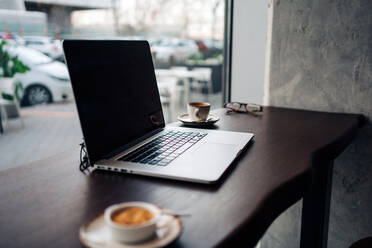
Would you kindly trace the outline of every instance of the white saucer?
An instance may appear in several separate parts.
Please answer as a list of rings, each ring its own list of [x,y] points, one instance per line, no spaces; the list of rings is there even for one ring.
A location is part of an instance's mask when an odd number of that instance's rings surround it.
[[[208,117],[206,121],[192,121],[188,114],[183,114],[179,116],[178,115],[178,120],[182,122],[183,124],[187,126],[198,127],[204,127],[209,126],[217,122],[220,118],[217,116],[210,114],[209,113]]]
[[[162,223],[167,223],[166,225],[156,231],[156,234],[153,239],[139,243],[132,244],[122,243],[113,240],[109,237],[111,236],[109,231],[104,220],[104,214],[101,214],[88,222],[80,228],[79,233],[79,237],[82,243],[86,246],[92,248],[144,248],[163,247],[169,244],[173,241],[180,236],[182,229],[182,224],[181,220],[177,217],[170,215],[164,215],[160,221],[160,226],[165,225]]]

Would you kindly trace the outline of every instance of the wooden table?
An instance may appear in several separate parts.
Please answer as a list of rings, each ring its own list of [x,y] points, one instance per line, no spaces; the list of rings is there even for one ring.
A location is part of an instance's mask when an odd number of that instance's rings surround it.
[[[191,217],[183,218],[184,229],[180,238],[171,245],[175,247],[198,247],[231,246],[237,242],[244,242],[246,247],[253,247],[278,215],[304,196],[304,203],[301,247],[325,247],[324,242],[327,238],[329,198],[332,170],[332,161],[347,147],[364,121],[361,115],[335,114],[267,107],[260,117],[236,113],[226,116],[223,109],[213,112],[222,118],[215,129],[239,131],[249,131],[255,133],[254,141],[242,155],[226,173],[220,183],[213,185],[204,185],[138,176],[96,171],[86,176],[78,170],[78,145],[71,150],[59,154],[55,156],[20,167],[0,172],[0,247],[82,247],[78,237],[78,229],[85,222],[100,213],[111,204],[126,201],[147,201],[172,210],[190,213]]]

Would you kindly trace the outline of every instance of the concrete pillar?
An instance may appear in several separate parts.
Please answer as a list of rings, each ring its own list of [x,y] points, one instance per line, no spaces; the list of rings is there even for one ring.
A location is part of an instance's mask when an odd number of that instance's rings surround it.
[[[26,2],[26,7],[27,11],[38,11],[43,12],[47,14],[48,22],[51,28],[59,28],[66,29],[71,28],[71,13],[74,9],[75,8],[61,5],[56,5],[40,3],[30,2]],[[53,34],[48,34],[51,35]]]
[[[71,26],[71,8],[68,8],[68,7],[53,5],[55,6],[51,6],[48,13],[48,18],[49,22],[57,25],[62,28],[70,28]]]
[[[16,10],[20,10],[24,11],[25,9],[25,5],[23,0],[0,0],[0,9],[7,9]]]
[[[361,113],[372,119],[372,0],[273,0],[271,7],[273,11],[271,52],[269,73],[270,79],[265,87],[269,96],[268,105],[336,112]],[[369,123],[360,132],[353,144],[335,161],[334,168],[328,247],[333,248],[348,247],[357,240],[372,235],[372,127]],[[301,201],[277,219],[269,229],[263,239],[262,247],[290,248],[299,246]]]

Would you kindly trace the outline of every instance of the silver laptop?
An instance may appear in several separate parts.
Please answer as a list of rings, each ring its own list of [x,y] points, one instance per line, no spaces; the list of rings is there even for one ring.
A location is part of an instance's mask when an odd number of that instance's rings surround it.
[[[203,183],[213,183],[218,181],[229,166],[253,137],[252,133],[235,132],[166,126],[165,124],[149,45],[147,41],[93,40],[64,40],[63,45],[80,121],[90,163],[97,169],[106,170]]]

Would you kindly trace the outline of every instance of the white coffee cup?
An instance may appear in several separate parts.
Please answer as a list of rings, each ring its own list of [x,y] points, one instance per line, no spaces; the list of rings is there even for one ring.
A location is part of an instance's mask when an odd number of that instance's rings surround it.
[[[116,241],[127,243],[134,243],[142,241],[149,239],[155,235],[157,229],[157,225],[162,215],[162,211],[156,206],[152,204],[144,202],[128,202],[126,203],[116,204],[109,207],[105,210],[104,217],[106,224],[108,227],[111,234],[111,238]],[[136,225],[127,225],[119,224],[113,220],[113,217],[120,212],[131,207],[138,207],[147,210],[153,214],[153,217],[149,220],[140,224]]]
[[[187,105],[188,113],[188,114],[191,120],[197,122],[203,122],[207,120],[209,114],[210,108],[210,104],[205,102],[191,102]]]

